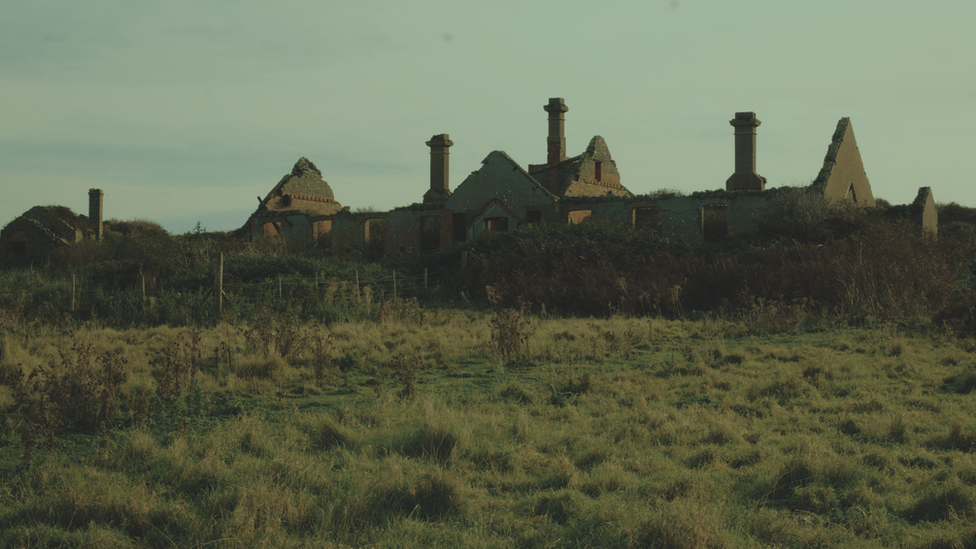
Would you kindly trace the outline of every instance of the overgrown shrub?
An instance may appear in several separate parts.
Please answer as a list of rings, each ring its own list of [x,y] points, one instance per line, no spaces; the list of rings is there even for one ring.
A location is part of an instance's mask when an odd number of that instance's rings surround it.
[[[273,319],[262,310],[253,320],[250,327],[244,331],[245,338],[253,350],[266,356],[277,355],[286,361],[292,361],[304,347],[308,340],[308,334],[299,320],[288,314]]]
[[[492,352],[504,362],[515,360],[528,352],[528,341],[531,334],[530,324],[525,318],[521,310],[513,308],[506,308],[496,313],[490,321],[491,335],[490,345]]]
[[[407,398],[412,397],[416,389],[416,385],[417,377],[424,366],[423,359],[419,356],[408,357],[401,352],[393,356],[388,366],[392,369],[394,374],[402,387],[399,396]]]
[[[693,249],[663,242],[649,235],[620,226],[581,225],[566,227],[532,227],[513,233],[496,235],[472,245],[467,267],[461,274],[462,288],[500,307],[516,307],[522,303],[539,310],[573,315],[652,314],[678,318],[706,311],[741,315],[750,310],[768,317],[772,330],[781,325],[795,330],[809,323],[819,325],[825,314],[856,324],[866,318],[928,318],[956,300],[968,277],[957,241],[921,235],[913,225],[888,221],[866,213],[829,208],[820,216],[811,214],[798,238],[763,241],[733,240],[724,245]]]
[[[88,431],[101,430],[104,438],[106,429],[113,421],[119,408],[118,399],[121,387],[128,377],[127,359],[117,350],[96,353],[91,345],[79,343],[59,352],[60,362],[39,367],[28,374],[18,367],[4,372],[4,383],[10,387],[14,402],[12,413],[18,423],[18,430],[25,450],[23,458],[26,467],[30,468],[34,459],[37,435],[46,435],[49,450],[54,450],[57,435],[64,427]]]
[[[849,234],[856,230],[869,214],[865,210],[847,202],[833,203],[819,192],[806,186],[780,189],[761,209],[755,217],[752,238],[757,238],[763,241],[796,241],[802,243],[823,243]]]
[[[335,348],[330,335],[319,332],[311,337],[312,345],[312,355],[310,364],[313,372],[313,380],[317,386],[322,387],[330,384],[337,374],[337,367],[334,355]]]
[[[141,219],[123,220],[113,218],[104,221],[103,226],[104,233],[107,235],[117,235],[132,238],[148,235],[156,236],[169,237],[169,233],[162,226],[156,222]]]
[[[189,388],[192,384],[201,359],[200,341],[201,335],[199,330],[186,330],[180,334],[175,344],[161,349],[160,354],[151,360],[152,368],[152,376],[156,383],[157,393],[166,406],[170,406],[176,396]]]

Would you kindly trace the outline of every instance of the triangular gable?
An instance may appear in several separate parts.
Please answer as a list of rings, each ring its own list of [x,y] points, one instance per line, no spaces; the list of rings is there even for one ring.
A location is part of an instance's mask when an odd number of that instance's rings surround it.
[[[847,200],[860,206],[875,207],[875,199],[863,165],[850,120],[846,116],[838,122],[826,155],[822,169],[812,186],[833,202]]]
[[[620,176],[615,163],[612,158],[605,140],[599,135],[592,138],[585,152],[577,163],[575,172],[572,179],[562,193],[566,196],[604,196],[608,195],[625,196],[631,196],[630,192],[620,184]]]
[[[466,228],[470,229],[481,219],[487,217],[497,217],[506,216],[512,218],[518,224],[522,223],[523,219],[517,215],[506,205],[500,200],[496,198],[489,202],[468,221]]]
[[[482,210],[485,204],[495,199],[522,206],[531,206],[554,203],[556,197],[550,193],[503,151],[493,151],[482,162],[482,167],[468,176],[453,192],[444,204],[445,208],[457,212]]]
[[[558,163],[550,165],[529,165],[529,173],[548,190],[557,196],[583,196],[600,197],[610,195],[630,197],[632,193],[620,184],[620,176],[604,139],[600,136],[594,136],[583,154],[565,159]]]

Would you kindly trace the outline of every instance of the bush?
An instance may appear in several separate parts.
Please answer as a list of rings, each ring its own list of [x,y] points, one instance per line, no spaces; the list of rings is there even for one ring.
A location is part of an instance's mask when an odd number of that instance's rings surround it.
[[[660,241],[652,235],[618,226],[588,224],[566,227],[543,226],[490,237],[471,244],[467,268],[460,274],[461,288],[505,309],[524,305],[551,313],[576,315],[647,314],[680,317],[708,312],[769,315],[771,305],[776,307],[775,324],[797,329],[829,313],[856,323],[865,318],[928,318],[957,299],[958,293],[973,276],[968,269],[969,248],[951,240],[920,235],[913,225],[893,222],[862,212],[826,208],[821,202],[820,215],[813,211],[793,234],[804,241],[783,238],[762,240],[769,230],[716,247],[689,248]],[[797,192],[781,206],[787,210],[798,202],[823,200]]]
[[[833,204],[820,193],[808,187],[796,187],[782,190],[770,200],[756,217],[755,234],[751,237],[764,241],[784,240],[805,243],[821,243],[848,235],[855,231],[868,215],[866,210],[845,202]]]
[[[126,221],[113,218],[105,221],[103,224],[103,228],[105,235],[118,235],[133,238],[147,235],[149,236],[166,237],[171,236],[162,226],[155,222],[147,220],[135,219]]]
[[[491,350],[505,363],[521,357],[528,352],[528,340],[531,335],[528,321],[524,317],[522,311],[514,308],[506,308],[495,314],[490,321],[491,333]]]

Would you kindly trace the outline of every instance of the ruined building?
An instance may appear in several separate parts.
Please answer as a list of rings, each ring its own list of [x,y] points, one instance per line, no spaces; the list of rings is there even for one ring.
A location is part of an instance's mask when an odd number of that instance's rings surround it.
[[[246,224],[245,229],[250,237],[273,236],[302,240],[309,245],[314,245],[328,251],[331,243],[332,223],[332,215],[341,210],[341,205],[335,201],[333,192],[316,166],[304,157],[298,160],[290,173],[285,175],[264,198],[258,197],[259,205]]]
[[[569,110],[562,98],[553,98],[543,107],[548,116],[546,163],[522,167],[501,150],[488,153],[481,165],[454,189],[449,184],[450,149],[454,144],[447,134],[434,135],[426,144],[430,150],[430,183],[420,202],[385,212],[352,213],[340,206],[315,166],[303,158],[263,201],[245,227],[252,236],[268,235],[301,238],[341,258],[410,258],[478,237],[485,232],[509,232],[531,223],[580,223],[587,219],[606,220],[653,229],[669,240],[691,244],[720,240],[749,230],[757,213],[779,190],[766,190],[766,179],[756,172],[757,129],[761,123],[753,112],[738,112],[730,122],[734,137],[734,169],[723,190],[695,193],[690,196],[636,196],[621,184],[621,176],[602,136],[594,136],[583,153],[570,157],[566,152],[565,115]],[[810,188],[833,202],[846,202],[864,207],[874,207],[875,200],[860,157],[850,120],[843,117],[838,123],[820,171]],[[937,231],[937,220],[931,188],[923,187],[911,208],[912,219],[929,231]]]
[[[61,206],[35,206],[8,223],[0,232],[0,252],[7,261],[18,264],[36,263],[45,260],[51,252],[58,248],[87,240],[100,240],[103,235],[103,191],[99,189],[89,189],[89,216],[77,215],[68,208]]]

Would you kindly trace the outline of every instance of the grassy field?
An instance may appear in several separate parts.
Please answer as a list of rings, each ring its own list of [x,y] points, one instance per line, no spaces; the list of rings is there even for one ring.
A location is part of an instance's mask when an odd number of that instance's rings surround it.
[[[15,325],[5,329],[0,370],[0,547],[26,547],[975,547],[976,543],[976,364],[973,343],[927,328],[874,324],[853,328],[798,329],[757,308],[747,323],[707,317],[694,321],[615,317],[607,319],[524,317],[517,311],[486,312],[421,308],[413,302],[399,302],[373,323],[300,324],[283,317],[204,329],[162,327],[116,330],[89,324],[79,327]]]

